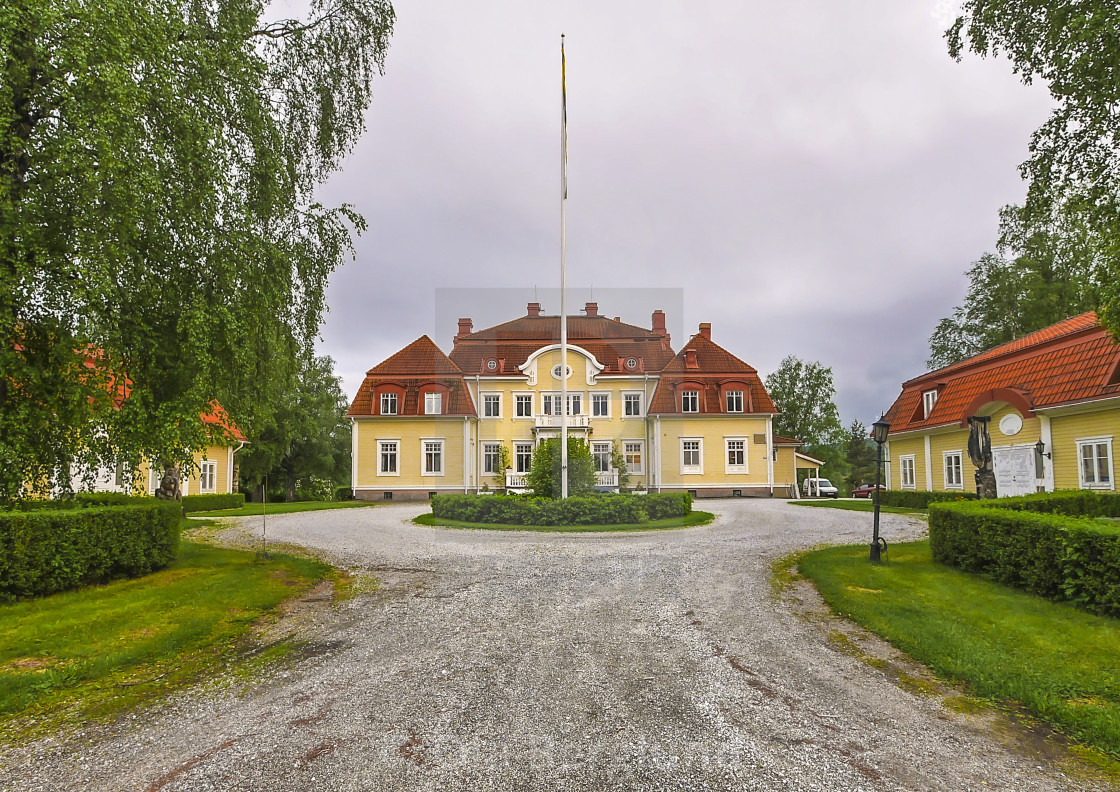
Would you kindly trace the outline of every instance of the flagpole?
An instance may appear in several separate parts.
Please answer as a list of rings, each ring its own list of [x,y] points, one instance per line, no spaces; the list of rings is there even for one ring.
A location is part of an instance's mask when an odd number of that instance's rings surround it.
[[[567,160],[566,135],[566,67],[564,47],[564,35],[561,33],[562,112],[561,145],[561,273],[560,308],[561,358],[560,369],[561,383],[561,499],[568,498],[568,423],[567,348],[566,271],[566,200],[567,196],[566,169]]]

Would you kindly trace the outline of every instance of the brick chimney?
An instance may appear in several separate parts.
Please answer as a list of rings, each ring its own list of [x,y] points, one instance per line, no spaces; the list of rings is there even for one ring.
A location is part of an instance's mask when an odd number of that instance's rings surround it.
[[[598,312],[597,302],[587,302],[585,306],[585,312],[587,316],[598,316],[597,310]]]
[[[656,309],[652,315],[652,330],[655,335],[663,336],[667,335],[665,315],[661,309]]]
[[[706,322],[704,323],[700,323],[699,328],[699,334],[705,339],[711,341],[711,324]]]
[[[541,304],[538,302],[530,302],[527,306],[527,317],[539,317],[541,314]]]
[[[458,332],[454,339],[454,343],[456,343],[463,337],[471,333],[473,329],[473,321],[469,318],[459,318],[458,323]]]

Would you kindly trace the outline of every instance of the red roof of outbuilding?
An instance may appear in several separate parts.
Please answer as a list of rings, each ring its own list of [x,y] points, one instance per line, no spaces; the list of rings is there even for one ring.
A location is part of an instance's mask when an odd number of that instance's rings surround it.
[[[894,433],[964,422],[973,411],[987,401],[1010,401],[1024,411],[1120,395],[1120,347],[1104,328],[1099,326],[1095,313],[1091,312],[1063,321],[972,357],[905,382],[901,393],[885,416]],[[938,390],[937,402],[928,417],[923,415],[922,393]]]

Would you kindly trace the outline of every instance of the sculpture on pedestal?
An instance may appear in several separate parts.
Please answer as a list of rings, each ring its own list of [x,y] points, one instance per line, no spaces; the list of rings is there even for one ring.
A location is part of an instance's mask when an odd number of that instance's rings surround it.
[[[993,499],[997,497],[996,480],[993,467],[993,459],[990,435],[988,431],[988,424],[991,420],[991,416],[973,416],[968,418],[970,433],[968,444],[968,455],[976,468],[975,477],[976,489],[979,499]]]

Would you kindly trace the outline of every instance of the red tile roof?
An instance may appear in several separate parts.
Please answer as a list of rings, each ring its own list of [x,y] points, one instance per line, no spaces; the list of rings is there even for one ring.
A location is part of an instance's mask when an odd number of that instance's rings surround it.
[[[704,393],[699,405],[701,414],[724,414],[726,405],[720,394],[721,386],[731,383],[742,383],[746,389],[744,412],[757,414],[776,413],[776,409],[755,369],[701,334],[696,334],[665,367],[650,404],[649,412],[655,414],[680,414],[681,410],[675,394],[681,383],[691,382],[701,386]]]
[[[242,442],[247,442],[247,438],[231,419],[221,404],[214,400],[211,404],[208,412],[201,415],[202,422],[210,426],[218,427],[227,438]]]
[[[773,435],[772,441],[774,445],[803,445],[802,441],[789,437],[778,435]]]
[[[902,392],[885,416],[893,433],[960,423],[987,401],[1012,402],[1024,411],[1120,395],[1120,346],[1097,322],[1095,314],[1091,312],[1061,322],[947,367],[920,376],[904,383]],[[935,406],[928,417],[923,415],[922,393],[935,389],[939,392]]]
[[[436,389],[448,394],[441,414],[456,416],[477,416],[476,409],[459,367],[445,355],[428,336],[424,335],[384,361],[369,370],[348,411],[348,416],[366,416],[379,414],[380,406],[373,397],[379,388],[388,388],[398,393],[400,400],[397,416],[414,416],[423,414],[421,394],[426,387]]]

